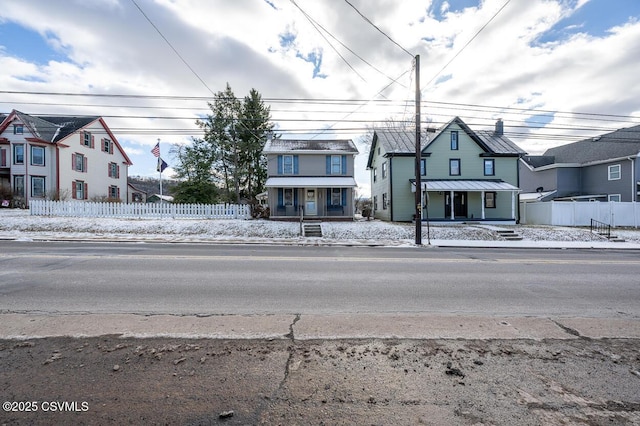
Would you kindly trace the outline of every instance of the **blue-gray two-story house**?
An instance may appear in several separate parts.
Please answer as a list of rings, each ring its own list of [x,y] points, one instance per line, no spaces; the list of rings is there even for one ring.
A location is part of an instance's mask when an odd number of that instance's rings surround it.
[[[306,219],[333,220],[354,220],[354,203],[356,183],[354,177],[354,158],[358,154],[358,150],[352,140],[294,140],[270,139],[262,150],[267,159],[267,177],[266,186],[270,218],[278,220],[298,219],[302,214]]]

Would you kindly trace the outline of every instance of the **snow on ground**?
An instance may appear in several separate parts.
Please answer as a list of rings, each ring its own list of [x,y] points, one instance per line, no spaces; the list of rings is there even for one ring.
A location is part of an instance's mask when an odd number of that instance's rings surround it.
[[[28,210],[10,209],[0,209],[0,238],[22,239],[27,240],[36,238],[43,239],[132,239],[146,241],[233,241],[241,242],[280,241],[309,241],[300,236],[300,224],[296,222],[281,222],[265,220],[218,220],[162,219],[126,219],[31,216]],[[494,229],[511,229],[522,236],[525,241],[585,242],[604,241],[602,237],[593,234],[586,228],[543,226],[501,226],[433,224],[428,227],[423,223],[423,241],[427,238],[428,230],[431,240],[452,241],[503,241]],[[323,241],[355,242],[394,245],[413,244],[415,224],[388,223],[376,220],[358,220],[353,222],[322,222]],[[613,229],[615,235],[633,243],[640,243],[640,229]]]

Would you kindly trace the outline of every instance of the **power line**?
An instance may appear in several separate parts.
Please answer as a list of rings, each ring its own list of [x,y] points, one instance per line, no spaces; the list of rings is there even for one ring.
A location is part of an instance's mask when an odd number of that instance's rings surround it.
[[[368,18],[355,7],[349,0],[344,1],[352,8],[368,23],[393,43],[406,53],[413,58],[415,55],[410,52],[397,42],[393,39],[386,33],[383,31]]]
[[[450,65],[473,41],[500,13],[510,2],[512,0],[507,0],[499,10],[487,21],[465,45],[444,65],[421,89],[422,90],[428,86]]]
[[[131,0],[131,1],[151,25],[167,44],[187,67],[191,72],[204,86],[211,94],[215,95],[212,90],[200,76],[183,57],[171,43],[163,34],[160,30],[151,20],[135,0]]]

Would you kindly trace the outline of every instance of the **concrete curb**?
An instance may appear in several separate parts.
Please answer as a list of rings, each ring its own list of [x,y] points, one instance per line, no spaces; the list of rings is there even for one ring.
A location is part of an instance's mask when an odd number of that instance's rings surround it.
[[[0,313],[0,338],[20,340],[39,338],[67,336],[72,337],[93,337],[105,335],[144,338],[154,337],[228,339],[293,339],[297,340],[390,338],[403,339],[494,339],[501,340],[524,339],[532,340],[555,339],[568,340],[582,338],[600,339],[609,338],[640,339],[640,319],[598,318],[493,317],[489,316],[470,316],[423,314],[346,314],[324,315],[245,315],[187,316],[118,314],[69,314],[61,315],[26,313]]]

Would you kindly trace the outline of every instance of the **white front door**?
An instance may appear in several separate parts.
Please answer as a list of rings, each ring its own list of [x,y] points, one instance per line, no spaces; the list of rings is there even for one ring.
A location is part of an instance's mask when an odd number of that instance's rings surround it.
[[[317,190],[314,188],[306,188],[305,191],[305,210],[304,215],[317,215]]]

